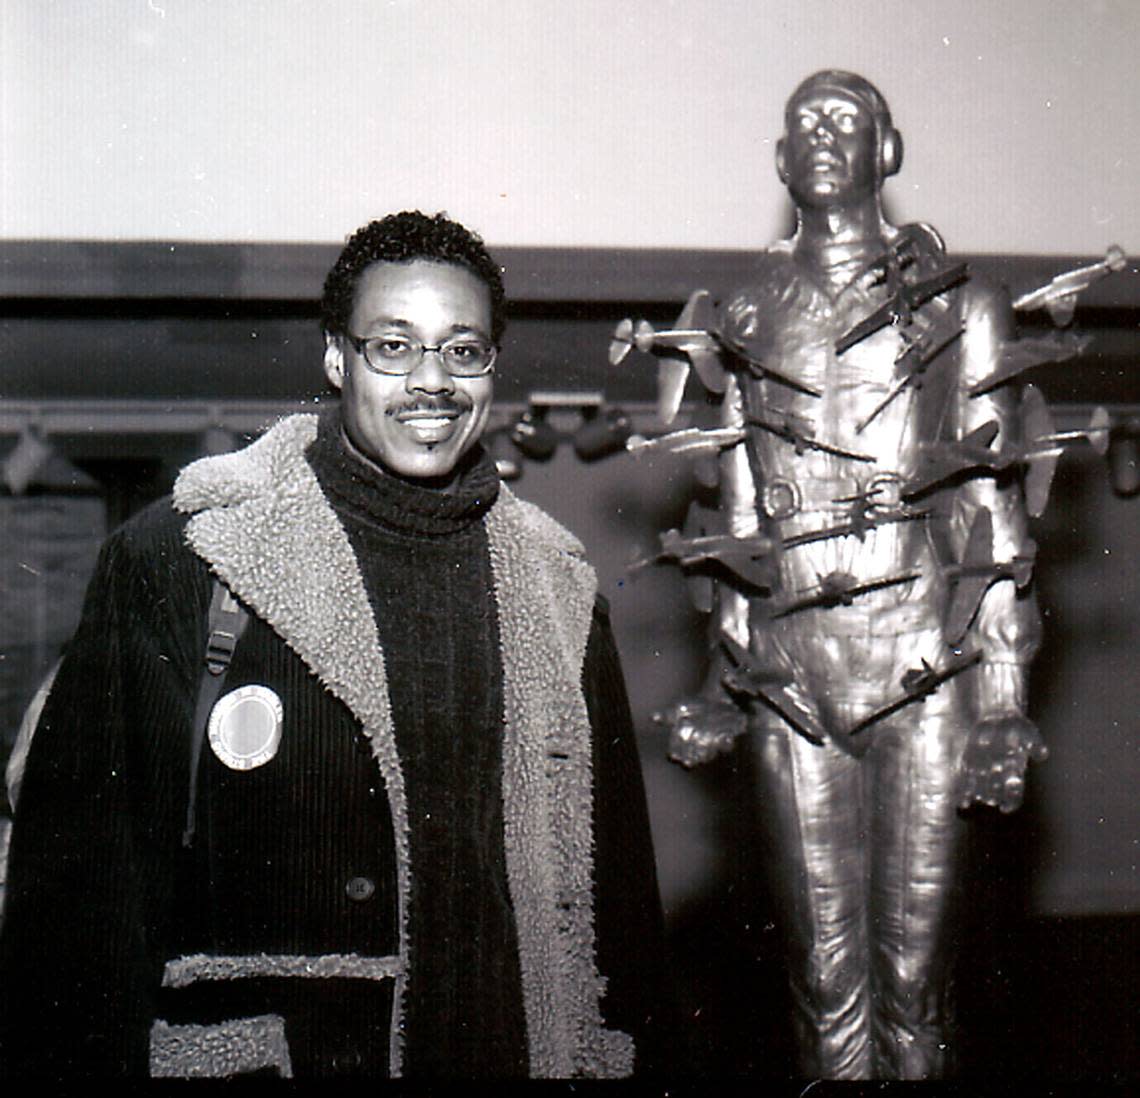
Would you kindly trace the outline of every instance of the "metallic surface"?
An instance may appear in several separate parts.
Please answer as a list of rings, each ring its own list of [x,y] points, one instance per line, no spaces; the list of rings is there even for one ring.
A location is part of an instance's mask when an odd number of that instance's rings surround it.
[[[718,335],[743,353],[730,372],[719,426],[745,429],[745,440],[721,451],[719,499],[725,530],[738,538],[768,535],[783,545],[771,591],[748,590],[729,576],[715,583],[710,621],[711,670],[700,697],[682,699],[663,715],[674,759],[691,766],[730,748],[739,734],[752,733],[752,771],[787,948],[803,1074],[828,1078],[935,1078],[947,1073],[953,1057],[948,947],[959,889],[964,821],[957,809],[975,800],[1011,811],[1022,799],[1025,764],[1045,751],[1025,712],[1025,672],[1038,644],[1039,620],[1033,599],[1006,576],[989,586],[964,637],[952,647],[943,638],[950,589],[946,569],[963,558],[968,531],[983,507],[992,519],[994,560],[1007,561],[1033,552],[1019,478],[978,472],[949,481],[913,500],[905,496],[926,442],[958,439],[991,420],[997,424],[995,448],[1019,442],[1018,402],[1007,386],[969,395],[979,380],[991,376],[1015,327],[1007,296],[949,270],[938,234],[921,224],[898,229],[883,218],[878,193],[884,176],[897,169],[902,146],[886,148],[881,117],[868,111],[861,81],[831,72],[823,83],[807,81],[790,101],[777,165],[798,206],[797,234],[763,253],[753,279],[719,304]],[[752,678],[769,674],[775,684],[761,700],[725,688],[740,681],[725,668],[723,635],[749,652]],[[779,612],[836,577],[874,589],[789,613]],[[921,676],[968,664],[929,692],[894,705]],[[805,423],[816,447],[763,426],[773,422]],[[928,355],[911,383],[899,384],[923,344]]]

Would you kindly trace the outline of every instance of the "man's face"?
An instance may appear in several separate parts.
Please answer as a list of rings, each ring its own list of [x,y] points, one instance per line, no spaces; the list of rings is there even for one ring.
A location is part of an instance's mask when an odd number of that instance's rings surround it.
[[[343,423],[350,440],[367,456],[399,474],[416,478],[446,477],[482,434],[488,419],[493,389],[492,375],[459,379],[448,374],[438,353],[428,352],[406,376],[377,373],[343,336],[329,338],[324,367],[331,383],[341,390]],[[378,262],[365,269],[358,282],[348,331],[362,339],[395,334],[412,338],[431,348],[459,336],[478,336],[490,342],[491,308],[489,288],[466,267],[417,259],[406,263]]]
[[[797,204],[824,208],[847,206],[871,198],[880,186],[878,138],[874,116],[857,98],[835,89],[821,88],[807,93],[789,104],[786,116],[787,129],[782,150],[784,180]]]

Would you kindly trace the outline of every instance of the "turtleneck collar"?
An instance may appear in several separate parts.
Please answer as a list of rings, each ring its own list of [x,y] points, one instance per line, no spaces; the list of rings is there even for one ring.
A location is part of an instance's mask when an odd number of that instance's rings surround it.
[[[463,530],[482,519],[497,497],[500,482],[493,458],[477,443],[461,460],[452,479],[443,487],[397,476],[362,454],[345,435],[339,410],[335,408],[320,413],[317,436],[305,454],[334,510],[345,510],[401,534],[442,537]]]

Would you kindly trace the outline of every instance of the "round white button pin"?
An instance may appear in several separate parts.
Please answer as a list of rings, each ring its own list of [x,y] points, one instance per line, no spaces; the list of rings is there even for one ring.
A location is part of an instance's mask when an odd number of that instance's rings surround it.
[[[266,686],[250,684],[226,693],[213,707],[208,724],[208,738],[215,755],[229,768],[242,771],[260,767],[275,756],[281,740],[283,717],[283,705],[277,694]]]

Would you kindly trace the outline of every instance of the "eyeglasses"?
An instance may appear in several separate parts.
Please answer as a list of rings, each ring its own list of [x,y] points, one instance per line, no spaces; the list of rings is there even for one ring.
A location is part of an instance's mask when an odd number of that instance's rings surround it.
[[[345,336],[371,369],[382,374],[404,376],[412,372],[429,352],[439,356],[447,372],[453,377],[470,378],[488,375],[493,369],[497,354],[497,346],[479,337],[467,335],[456,337],[435,346],[429,346],[412,337],[403,334],[393,333],[363,338],[345,332]]]

